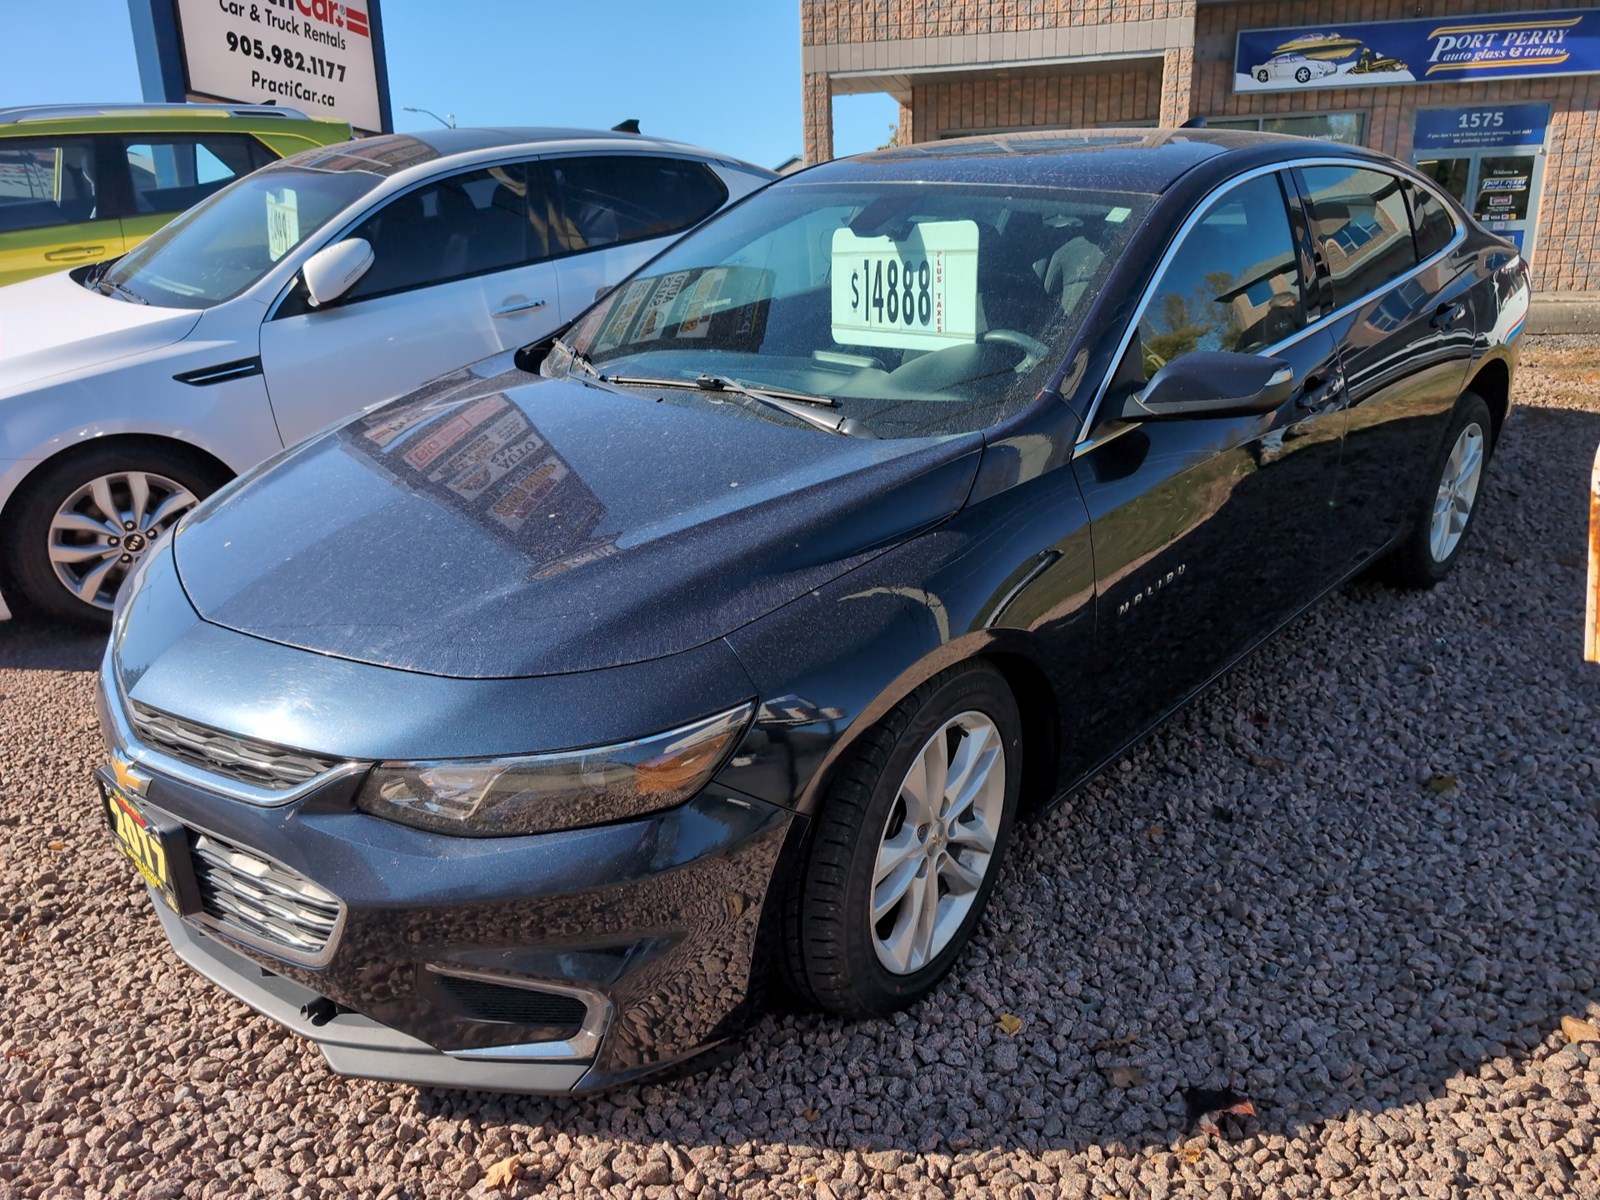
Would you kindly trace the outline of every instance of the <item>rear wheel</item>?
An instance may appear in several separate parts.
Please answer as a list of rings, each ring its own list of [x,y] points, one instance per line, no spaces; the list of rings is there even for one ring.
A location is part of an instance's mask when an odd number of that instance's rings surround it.
[[[66,455],[29,480],[18,499],[15,535],[6,546],[10,576],[25,607],[40,614],[95,625],[108,624],[118,589],[141,557],[170,536],[180,518],[227,479],[226,473],[192,453],[164,445],[113,444]]]
[[[955,963],[981,917],[1011,834],[1021,777],[1021,724],[1016,703],[1002,675],[988,665],[972,664],[952,669],[919,688],[870,732],[823,802],[803,878],[790,904],[791,971],[803,992],[823,1009],[850,1016],[882,1015],[910,1005],[932,990]]]
[[[1442,453],[1429,477],[1430,487],[1405,540],[1388,556],[1385,573],[1399,587],[1430,588],[1447,576],[1461,550],[1476,512],[1485,468],[1492,449],[1493,428],[1486,402],[1471,392],[1464,393],[1455,408]]]

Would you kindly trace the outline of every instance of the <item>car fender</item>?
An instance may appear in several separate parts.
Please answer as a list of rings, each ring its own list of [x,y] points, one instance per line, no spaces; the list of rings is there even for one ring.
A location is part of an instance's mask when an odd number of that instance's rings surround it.
[[[1028,774],[1048,800],[1072,772],[1073,755],[1055,756],[1061,727],[1054,717],[1084,682],[1094,624],[1094,567],[1087,512],[1070,470],[1057,468],[985,496],[939,526],[732,634],[726,639],[752,678],[762,702],[750,734],[721,777],[724,784],[813,815],[837,766],[846,760],[863,734],[920,685],[950,667],[978,656],[1016,665],[1049,688],[1035,707],[1049,706],[1052,720],[1040,726],[1038,750],[1054,760],[1042,775]],[[979,494],[999,452],[990,445],[980,471]]]
[[[121,436],[160,437],[197,448],[237,473],[255,464],[281,447],[258,365],[251,374],[245,366],[212,382],[186,383],[175,377],[252,359],[255,340],[207,337],[203,319],[190,339],[0,399],[0,507],[7,503],[19,485],[40,465],[81,444]]]

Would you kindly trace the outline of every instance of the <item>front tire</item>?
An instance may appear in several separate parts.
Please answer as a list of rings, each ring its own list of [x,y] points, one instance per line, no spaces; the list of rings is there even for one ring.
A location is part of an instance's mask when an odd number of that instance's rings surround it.
[[[1448,575],[1461,551],[1477,511],[1484,471],[1493,448],[1493,426],[1486,402],[1469,391],[1463,394],[1454,409],[1441,454],[1427,477],[1432,483],[1419,506],[1410,532],[1386,560],[1384,573],[1395,586],[1416,589],[1432,588]]]
[[[1302,66],[1295,71],[1295,76],[1296,81],[1302,84],[1308,83],[1312,77],[1309,68]]]
[[[850,1017],[886,1015],[915,1003],[933,989],[954,965],[980,920],[1010,838],[1020,790],[1022,738],[1017,704],[1001,673],[986,664],[966,664],[941,674],[912,693],[865,737],[823,801],[804,872],[789,906],[791,971],[802,991],[822,1009]]]
[[[35,614],[98,627],[108,626],[117,591],[140,557],[169,537],[183,515],[227,480],[227,473],[195,454],[168,445],[124,443],[96,446],[63,455],[28,480],[17,499],[15,530],[4,546],[8,571],[24,607]]]

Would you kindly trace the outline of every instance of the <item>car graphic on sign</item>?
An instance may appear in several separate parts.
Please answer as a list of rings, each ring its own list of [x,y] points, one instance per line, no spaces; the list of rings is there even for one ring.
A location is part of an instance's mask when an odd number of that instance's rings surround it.
[[[1265,83],[1280,79],[1291,79],[1302,84],[1338,72],[1337,64],[1320,59],[1309,58],[1301,53],[1286,53],[1276,55],[1252,69],[1252,74],[1258,82]]]

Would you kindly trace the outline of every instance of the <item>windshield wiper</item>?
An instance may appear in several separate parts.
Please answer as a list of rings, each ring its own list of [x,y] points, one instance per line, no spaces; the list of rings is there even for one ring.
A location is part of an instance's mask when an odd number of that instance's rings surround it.
[[[558,337],[552,340],[552,345],[568,354],[571,363],[588,375],[595,378],[604,378],[585,355]]]
[[[704,391],[734,394],[757,402],[820,429],[848,436],[871,438],[876,436],[860,422],[850,417],[829,418],[811,410],[818,408],[838,410],[838,402],[832,398],[796,391],[749,386],[724,377],[704,374],[691,380],[611,375],[597,376],[604,382],[621,386],[696,388]]]
[[[143,305],[148,305],[149,301],[145,298],[113,280],[106,279],[100,281],[96,286],[105,294],[115,294],[128,301]]]

